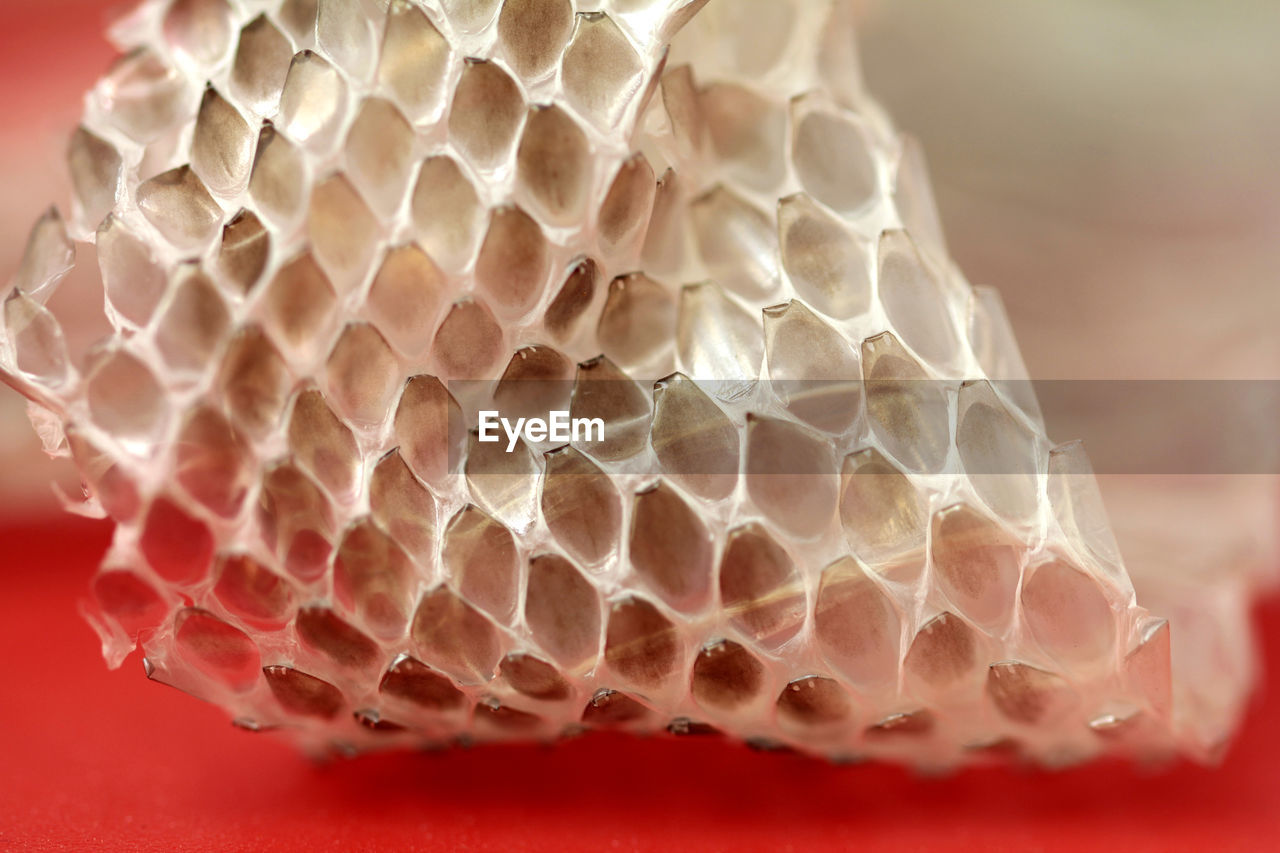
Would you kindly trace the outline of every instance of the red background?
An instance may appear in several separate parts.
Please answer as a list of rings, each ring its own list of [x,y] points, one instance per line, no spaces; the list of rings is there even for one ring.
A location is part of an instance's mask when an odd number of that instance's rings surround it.
[[[1015,849],[1271,849],[1280,823],[1280,701],[1274,690],[1261,694],[1221,768],[1180,765],[1157,772],[1111,763],[1051,774],[1018,769],[981,769],[932,780],[887,766],[838,767],[792,755],[760,754],[718,739],[642,740],[593,734],[555,747],[485,747],[439,754],[387,754],[318,766],[279,739],[233,729],[219,710],[144,679],[136,654],[116,673],[102,665],[96,638],[75,609],[110,535],[104,524],[66,520],[0,524],[0,849],[353,850],[368,848],[565,850],[576,849]],[[101,37],[102,9],[121,5],[113,0],[7,1],[0,70],[11,197],[3,203],[26,228],[47,202],[45,191],[17,192],[11,181],[57,173],[64,130],[74,123],[79,97],[112,56]],[[1258,609],[1269,685],[1280,683],[1280,601]],[[15,163],[14,145],[26,141],[26,162]],[[24,235],[5,232],[5,243],[19,245]]]
[[[491,746],[433,754],[381,754],[317,765],[274,736],[234,730],[220,710],[144,678],[136,652],[119,671],[109,672],[99,658],[97,638],[74,608],[110,536],[106,524],[66,520],[0,528],[0,686],[0,848],[65,849],[208,850],[509,849],[535,851],[665,849],[1080,849],[1167,850],[1270,849],[1279,827],[1280,696],[1265,691],[1221,768],[1179,765],[1156,772],[1110,762],[1053,774],[1010,767],[972,770],[936,780],[880,765],[840,767],[794,755],[756,753],[730,742],[697,738],[644,740],[594,734],[554,746]],[[1280,601],[1259,608],[1270,684],[1280,684]]]

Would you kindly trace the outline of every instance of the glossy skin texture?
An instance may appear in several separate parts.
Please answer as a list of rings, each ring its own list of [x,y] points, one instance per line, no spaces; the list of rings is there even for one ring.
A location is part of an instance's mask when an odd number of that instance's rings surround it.
[[[154,677],[225,705],[245,727],[295,726],[312,749],[559,736],[581,721],[645,732],[694,721],[843,759],[871,755],[935,768],[980,759],[998,742],[1051,765],[1103,753],[1208,752],[1230,726],[1233,707],[1170,717],[1168,632],[1139,605],[1102,527],[1073,523],[1098,504],[1078,446],[1050,447],[1033,404],[1007,399],[989,381],[1023,374],[996,303],[980,300],[947,259],[921,164],[859,88],[842,8],[809,5],[773,23],[713,4],[672,47],[695,67],[657,75],[677,3],[578,16],[571,37],[547,33],[561,71],[553,79],[525,42],[491,41],[493,3],[431,12],[397,2],[385,19],[323,1],[316,21],[296,21],[297,3],[268,19],[233,20],[238,36],[207,57],[187,12],[228,22],[220,0],[148,7],[165,21],[165,41],[121,59],[97,87],[69,163],[78,188],[72,234],[95,232],[115,335],[83,361],[63,354],[48,297],[65,262],[58,217],[44,219],[5,312],[15,384],[55,412],[91,493],[121,524],[93,615],[112,663],[141,641]],[[630,505],[662,475],[711,532],[716,558],[691,563],[686,584],[629,564],[623,536],[663,536],[608,515],[590,541],[546,520],[545,445],[505,454],[468,441],[459,466],[451,412],[468,421],[477,401],[460,380],[506,377],[546,338],[557,339],[550,365],[577,364],[571,406],[609,421],[610,442],[577,448],[601,464],[607,488],[569,490],[563,506]],[[739,639],[767,670],[741,713],[714,714],[689,695],[689,664],[725,636]],[[846,464],[871,445],[881,451],[906,511],[882,513],[884,496],[849,501]],[[508,653],[554,659],[573,690],[548,702],[499,671]],[[461,517],[474,504],[518,540],[517,570],[467,546]],[[867,380],[865,406],[814,412],[780,383]],[[430,680],[445,672],[470,700],[457,716],[422,715],[421,689],[389,689],[403,679]],[[237,208],[259,213],[272,249],[258,280],[241,270]],[[186,258],[217,259],[211,309],[175,308],[199,273]],[[238,121],[195,82],[232,57],[242,77],[215,81],[253,122]],[[397,75],[415,60],[446,95],[447,118]],[[831,611],[883,613],[886,627],[851,639]],[[458,249],[417,263],[404,275],[397,247],[406,239]],[[633,144],[671,165],[652,190],[635,177]],[[1099,629],[1092,645],[1059,628],[1084,613]],[[269,25],[296,50],[287,61],[256,35]],[[115,212],[94,230],[98,203],[125,185]],[[566,322],[545,323],[543,309],[569,292]],[[1032,583],[1057,558],[1072,583]],[[114,149],[140,154],[141,166],[118,177]],[[600,697],[620,697],[635,711],[606,719]],[[189,111],[198,117],[190,158],[178,129]],[[599,253],[596,282],[579,281],[582,255]],[[678,552],[696,552],[704,534],[687,524]],[[210,329],[201,359],[177,345]],[[449,393],[424,400],[413,387],[450,381]],[[1193,698],[1215,688],[1193,676],[1177,686]],[[448,64],[413,46],[447,40]],[[729,490],[694,478],[709,472],[729,478]],[[821,29],[829,39],[811,51],[803,34]],[[422,159],[411,203],[406,169]],[[207,419],[186,411],[195,399],[215,410]],[[729,463],[722,471],[699,471],[711,455]]]

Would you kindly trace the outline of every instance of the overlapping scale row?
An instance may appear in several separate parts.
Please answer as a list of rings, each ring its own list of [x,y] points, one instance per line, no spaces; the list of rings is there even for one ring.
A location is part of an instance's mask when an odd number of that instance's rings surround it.
[[[68,225],[55,210],[36,224],[25,263],[4,299],[3,372],[38,405],[45,442],[75,457],[92,508],[117,520],[116,538],[92,587],[92,616],[112,665],[140,644],[151,677],[221,704],[247,729],[286,728],[315,749],[553,737],[588,729],[725,733],[757,744],[942,767],[1010,752],[1053,765],[1116,753],[1204,752],[1178,716],[1167,625],[1135,603],[1080,446],[1049,444],[1033,400],[1007,381],[1025,375],[997,296],[970,288],[948,259],[918,152],[861,91],[846,4],[802,0],[475,0],[177,0],[147,3],[117,32],[125,53],[93,91],[68,153],[75,198]],[[74,237],[95,247],[110,333],[89,347],[70,348],[49,299],[75,256]],[[479,442],[476,414],[487,407],[515,416],[558,410],[604,422],[604,440]]]

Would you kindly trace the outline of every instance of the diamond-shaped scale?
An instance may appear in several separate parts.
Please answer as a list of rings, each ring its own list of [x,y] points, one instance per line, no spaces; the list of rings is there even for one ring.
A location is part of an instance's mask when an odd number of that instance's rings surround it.
[[[5,304],[0,366],[11,383],[45,409],[83,473],[90,504],[117,520],[116,539],[93,586],[93,619],[113,666],[140,644],[150,676],[220,704],[247,729],[288,728],[312,748],[552,737],[584,727],[720,732],[842,758],[867,755],[937,768],[983,758],[999,743],[1051,765],[1107,753],[1203,752],[1205,724],[1185,725],[1171,678],[1168,626],[1138,605],[1108,535],[1080,446],[1050,444],[1033,403],[1001,384],[1021,363],[997,297],[968,285],[948,258],[919,156],[860,89],[847,10],[828,0],[432,0],[273,2],[182,0],[145,4],[125,55],[95,89],[68,153],[76,196],[69,228],[55,212],[41,219]],[[48,298],[71,262],[71,237],[96,243],[112,334],[81,359],[68,353]],[[494,409],[601,419],[605,440],[480,442],[478,411]]]

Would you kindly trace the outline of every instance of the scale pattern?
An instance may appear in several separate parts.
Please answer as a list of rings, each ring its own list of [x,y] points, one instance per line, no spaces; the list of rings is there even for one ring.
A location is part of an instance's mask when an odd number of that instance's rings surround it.
[[[114,666],[140,644],[149,676],[221,705],[247,729],[285,728],[314,750],[561,736],[596,728],[687,734],[711,731],[842,759],[873,757],[936,769],[1010,754],[1055,766],[1109,752],[1150,756],[1207,749],[1176,722],[1167,624],[1137,605],[1081,446],[1049,443],[998,295],[969,285],[948,257],[920,153],[861,90],[848,4],[823,0],[544,0],[175,0],[145,4],[115,31],[124,53],[91,93],[68,152],[75,197],[69,224],[53,210],[35,225],[26,260],[5,298],[0,369],[26,395],[46,446],[77,461],[91,510],[118,522],[86,609]],[[100,270],[108,334],[82,354],[72,354],[49,303],[77,248],[90,243]],[[606,421],[605,442],[481,444],[469,430],[486,407],[519,414],[561,409]]]

